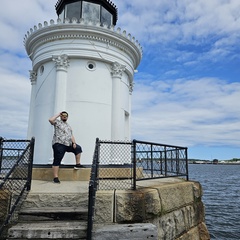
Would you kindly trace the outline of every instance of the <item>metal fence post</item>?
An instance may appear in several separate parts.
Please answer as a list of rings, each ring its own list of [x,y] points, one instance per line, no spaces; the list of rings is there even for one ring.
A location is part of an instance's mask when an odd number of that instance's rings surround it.
[[[97,138],[95,143],[95,147],[92,164],[91,171],[90,179],[89,183],[88,203],[88,214],[87,233],[87,240],[91,240],[92,238],[92,234],[94,215],[95,207],[96,193],[98,185],[98,180],[99,156],[99,139]]]
[[[3,140],[4,140],[1,136],[0,139],[0,173],[2,168],[2,164],[3,150]]]
[[[137,162],[136,157],[136,140],[134,140],[132,141],[133,153],[133,190],[136,190],[136,160]]]
[[[31,189],[32,174],[33,162],[34,153],[35,139],[33,136],[30,142],[30,151],[28,163],[28,172],[27,187],[27,191],[30,191]]]
[[[151,150],[150,155],[151,153],[151,177],[153,178],[154,175],[153,170],[153,146],[154,145],[150,144]]]
[[[167,175],[167,152],[166,147],[165,145],[164,150],[165,160],[164,158],[165,166],[165,170],[164,168],[165,172],[165,178]]]
[[[189,179],[188,166],[188,148],[185,148],[185,153],[186,167],[186,172],[187,182]]]
[[[179,150],[180,152],[179,148],[176,148],[176,172],[178,176],[180,173],[179,163],[180,165],[179,160],[180,162],[179,154]]]

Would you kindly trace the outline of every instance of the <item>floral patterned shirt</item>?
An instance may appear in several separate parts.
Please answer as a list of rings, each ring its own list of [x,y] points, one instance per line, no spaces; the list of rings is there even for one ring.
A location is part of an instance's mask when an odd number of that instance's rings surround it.
[[[55,143],[59,143],[64,145],[69,146],[72,144],[72,130],[70,126],[67,122],[63,122],[62,120],[56,119],[54,125],[54,133],[52,143],[53,146]]]

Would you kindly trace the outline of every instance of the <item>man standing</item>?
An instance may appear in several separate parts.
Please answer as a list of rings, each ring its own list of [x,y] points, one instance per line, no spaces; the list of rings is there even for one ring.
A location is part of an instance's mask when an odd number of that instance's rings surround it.
[[[80,164],[80,160],[82,149],[76,142],[74,137],[72,133],[72,130],[70,126],[67,122],[68,117],[68,113],[65,111],[63,111],[54,116],[49,119],[49,121],[54,127],[54,133],[52,143],[53,153],[53,157],[54,157],[52,166],[53,174],[54,179],[53,180],[54,183],[60,183],[59,179],[58,178],[59,167],[63,158],[65,153],[67,152],[71,152],[75,154],[76,164],[74,168],[74,169],[78,169],[82,167],[84,167]]]

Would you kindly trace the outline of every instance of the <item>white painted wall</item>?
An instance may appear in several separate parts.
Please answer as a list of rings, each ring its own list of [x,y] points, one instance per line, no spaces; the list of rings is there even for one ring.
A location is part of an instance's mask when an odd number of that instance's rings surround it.
[[[113,135],[118,138],[114,140],[130,140],[131,96],[131,87],[134,71],[140,62],[142,53],[139,44],[129,36],[113,29],[108,29],[97,26],[89,26],[89,24],[52,24],[48,26],[37,28],[25,38],[25,44],[28,55],[29,54],[33,64],[33,72],[37,73],[36,80],[36,84],[32,86],[32,90],[29,121],[28,138],[34,136],[36,140],[34,160],[34,164],[52,164],[52,149],[51,144],[53,133],[53,128],[47,120],[60,111],[66,110],[69,114],[69,123],[72,127],[76,140],[83,148],[81,164],[91,164],[95,144],[95,140],[98,136],[102,140],[111,140]],[[75,164],[74,156],[67,153],[63,161],[64,164]],[[119,83],[116,96],[112,93],[113,85],[116,75],[119,80]],[[60,58],[64,53],[67,58],[67,62],[56,65],[56,61],[52,58]],[[116,109],[120,116],[114,120],[117,127],[112,129],[113,121],[112,111]],[[123,71],[113,70],[112,68],[114,61],[123,67]],[[114,99],[119,93],[120,99],[114,109],[112,106]],[[89,62],[95,65],[94,69],[88,69]]]

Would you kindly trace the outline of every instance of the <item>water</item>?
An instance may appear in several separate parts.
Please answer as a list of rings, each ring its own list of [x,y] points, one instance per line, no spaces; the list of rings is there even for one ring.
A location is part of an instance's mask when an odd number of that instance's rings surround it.
[[[211,239],[222,240],[240,240],[240,165],[223,165],[201,164],[189,164],[189,180],[195,180],[201,183],[203,190],[203,196],[202,200],[205,206],[205,218],[208,229],[210,233]]]

